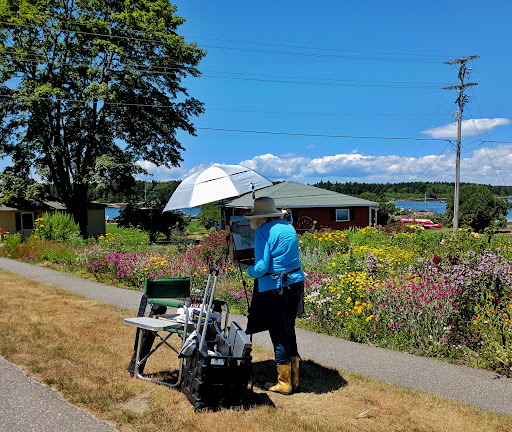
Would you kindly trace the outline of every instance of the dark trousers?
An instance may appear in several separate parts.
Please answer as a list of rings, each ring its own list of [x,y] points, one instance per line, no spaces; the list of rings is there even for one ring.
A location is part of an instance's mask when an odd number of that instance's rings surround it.
[[[278,365],[290,362],[291,357],[298,355],[295,327],[295,321],[299,305],[302,300],[303,282],[301,281],[284,288],[282,294],[279,294],[277,290],[274,290],[261,293],[268,308],[269,314],[268,318],[269,328],[269,333],[274,347],[275,359]]]

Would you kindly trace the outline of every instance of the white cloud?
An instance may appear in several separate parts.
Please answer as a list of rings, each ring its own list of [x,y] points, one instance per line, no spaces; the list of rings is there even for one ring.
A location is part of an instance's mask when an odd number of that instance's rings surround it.
[[[321,180],[326,180],[342,182],[351,181],[384,183],[388,182],[413,181],[442,181],[453,182],[455,175],[455,155],[451,151],[441,155],[427,155],[419,157],[400,157],[396,155],[380,156],[373,156],[358,154],[339,154],[313,158],[301,156],[277,156],[270,154],[260,155],[239,163],[264,175],[273,180],[293,180],[303,182],[315,182]],[[495,148],[480,148],[462,157],[461,164],[461,181],[491,184],[512,184],[510,180],[512,172],[512,145],[502,145]]]
[[[157,167],[154,163],[147,161],[138,161],[137,165],[146,170],[150,174],[149,176],[139,175],[135,176],[137,180],[143,180],[150,181],[154,180],[159,181],[166,181],[182,179],[186,177],[188,173],[184,168],[178,167],[169,168],[162,166]]]
[[[307,183],[314,183],[320,180],[338,182],[353,181],[371,183],[380,183],[410,181],[442,181],[453,182],[455,175],[455,156],[453,151],[449,150],[441,155],[434,154],[417,157],[401,157],[397,155],[377,156],[349,153],[329,155],[315,158],[290,154],[277,156],[270,153],[255,156],[251,159],[242,161],[238,164],[248,167],[273,180],[292,180]],[[496,147],[481,147],[469,152],[463,150],[461,162],[461,181],[495,185],[512,184],[512,145],[501,145]],[[140,161],[139,165],[154,175],[145,179],[163,181],[182,179],[198,171],[205,169],[209,165],[198,165],[190,169],[157,167],[149,162]]]
[[[491,119],[485,118],[483,119],[475,119],[463,120],[461,123],[461,134],[464,139],[464,137],[475,136],[485,134],[497,127],[509,125],[512,120],[505,118],[497,118]],[[453,123],[447,125],[422,131],[421,133],[426,134],[434,138],[457,138],[457,123]]]

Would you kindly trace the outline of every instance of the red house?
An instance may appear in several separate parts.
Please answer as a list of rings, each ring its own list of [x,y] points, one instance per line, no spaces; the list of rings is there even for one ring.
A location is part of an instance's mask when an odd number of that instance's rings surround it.
[[[288,219],[299,233],[313,229],[330,228],[342,230],[352,227],[363,227],[376,224],[379,203],[362,199],[316,187],[292,181],[288,181],[257,190],[255,194],[256,198],[266,196],[273,198],[278,209],[288,210]],[[223,222],[225,226],[229,221],[231,216],[241,216],[253,208],[252,192],[222,203],[221,208]]]

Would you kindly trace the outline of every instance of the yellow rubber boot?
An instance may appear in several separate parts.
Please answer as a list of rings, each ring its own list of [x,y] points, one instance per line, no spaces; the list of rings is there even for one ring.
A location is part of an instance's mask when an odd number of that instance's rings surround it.
[[[277,365],[278,377],[278,381],[276,384],[268,383],[266,384],[267,390],[274,392],[280,393],[286,395],[292,394],[291,373],[291,363],[286,363]]]
[[[291,379],[292,387],[293,391],[296,391],[299,387],[299,364],[300,360],[299,356],[292,356],[291,359]]]

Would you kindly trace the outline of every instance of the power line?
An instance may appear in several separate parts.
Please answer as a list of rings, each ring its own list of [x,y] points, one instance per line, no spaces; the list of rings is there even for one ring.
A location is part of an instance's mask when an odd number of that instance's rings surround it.
[[[266,46],[284,48],[303,49],[321,51],[342,52],[385,55],[392,55],[418,57],[436,57],[440,59],[444,59],[451,56],[436,54],[425,54],[413,53],[393,52],[354,50],[335,48],[327,48],[323,47],[299,45],[279,44],[259,42],[216,38],[200,36],[186,35],[182,35],[183,38],[198,39],[209,40],[221,42],[235,43],[253,45]],[[133,29],[129,29],[131,32],[143,35],[150,34],[154,36],[159,34],[157,33]],[[62,17],[58,17],[58,21],[65,21],[74,24],[78,24],[75,19],[73,19]],[[56,18],[52,15],[43,15],[34,18],[52,19]],[[99,24],[93,21],[91,22],[81,22],[80,24],[88,25],[93,24]],[[19,14],[6,14],[3,16],[19,17]],[[155,39],[144,39],[144,41],[151,41]]]
[[[309,57],[330,58],[357,60],[390,61],[413,63],[440,63],[441,60],[432,60],[426,59],[422,60],[402,58],[382,57],[372,57],[349,55],[321,54],[317,53],[305,53],[290,51],[282,51],[242,48],[236,47],[230,47],[211,45],[203,45],[202,48],[211,48],[228,50],[254,52],[268,54],[293,55]],[[26,24],[12,23],[0,20],[0,24],[36,29],[37,30],[47,30],[68,33],[84,34],[90,36],[99,36],[109,38],[129,40],[152,43],[162,43],[162,40],[150,39],[93,32],[88,32],[80,30],[72,30],[54,27],[45,27]]]
[[[370,81],[346,79],[288,76],[222,71],[202,71],[200,77],[243,80],[248,81],[269,82],[276,83],[329,86],[340,87],[372,87],[395,88],[437,88],[441,83],[432,83],[389,81]],[[153,69],[149,68],[137,68],[137,64],[128,70],[152,74],[170,75],[174,75],[176,71],[184,71],[193,72],[186,68],[178,68],[162,66],[152,66]],[[100,67],[100,65],[92,65],[88,63],[56,62],[52,66],[91,67]],[[15,58],[18,62],[35,63],[47,63],[48,59]],[[278,77],[302,80],[316,80],[314,81],[303,81],[279,80],[250,77]],[[243,75],[246,77],[210,75],[209,73],[214,73],[238,75]],[[112,72],[125,72],[125,69],[111,69]],[[8,56],[2,56],[0,53],[0,58],[4,58],[8,60],[13,60],[13,58]]]
[[[277,47],[299,49],[305,49],[325,51],[358,53],[384,55],[393,55],[419,57],[433,57],[444,58],[448,57],[444,55],[432,54],[405,53],[393,52],[370,51],[342,49],[336,48],[327,48],[295,45],[277,44],[247,41],[225,39],[204,37],[199,36],[183,35],[183,37],[187,37],[193,39],[197,39],[212,40],[221,42],[238,43],[254,45],[268,46]]]
[[[417,177],[413,180],[416,181],[420,178],[419,177],[426,173],[430,168],[439,158],[446,150],[447,148],[451,143],[451,141],[449,141],[443,149],[433,161],[426,167],[424,171],[417,176],[415,176]]]
[[[348,83],[343,84],[341,83],[312,82],[299,81],[279,80],[275,80],[256,78],[231,77],[227,77],[215,75],[210,75],[202,74],[203,77],[226,79],[233,79],[247,81],[268,82],[284,84],[295,84],[318,85],[322,86],[345,87],[366,87],[371,88],[376,87],[395,88],[397,89],[402,88],[406,89],[415,88],[423,88],[428,89],[437,88],[437,86],[431,85],[417,85],[399,84],[401,83],[393,84],[372,84],[372,82],[360,82],[356,84],[355,82],[350,84]]]
[[[130,106],[142,107],[163,108],[176,108],[177,104],[175,105],[148,104],[135,103],[116,102],[101,100],[97,101],[107,105]],[[46,100],[54,102],[72,102],[80,104],[88,104],[94,102],[94,100],[81,100],[65,98],[38,97],[37,97],[38,100]],[[17,96],[2,94],[0,94],[0,98],[19,99],[33,99],[29,96]]]
[[[492,161],[486,146],[482,144],[490,163],[498,181],[499,182],[500,182],[500,178],[498,177],[498,173]],[[470,110],[468,108],[469,114],[470,112],[471,119],[476,131],[481,141],[482,141],[482,138],[477,126],[474,120],[474,118]],[[496,162],[498,165],[498,162],[495,154],[494,153],[495,160],[496,158]],[[504,187],[505,185],[504,180],[502,175],[503,183]],[[501,172],[501,169],[498,170]],[[484,124],[485,126],[485,121]],[[498,167],[499,169],[499,164]]]
[[[452,92],[450,92],[444,99],[431,116],[430,120],[428,121],[422,129],[425,130],[427,126],[427,123],[430,123],[441,108],[446,102],[448,98]],[[383,191],[386,186],[389,182],[379,187],[379,185],[374,191],[374,193],[379,193]],[[394,174],[395,176],[399,174],[404,169],[409,165],[410,161],[405,164],[402,164],[401,168]],[[414,141],[411,141],[406,147],[402,154],[399,158],[399,160],[403,158],[408,149]],[[413,158],[417,154],[421,147],[421,145],[414,153],[412,156]],[[386,177],[390,177],[391,173],[389,171]],[[428,135],[432,136],[432,132]]]
[[[261,77],[282,78],[299,79],[310,80],[312,79],[325,81],[344,82],[353,82],[358,83],[362,82],[364,83],[371,82],[369,83],[390,84],[425,85],[433,85],[431,86],[443,85],[443,83],[435,82],[411,82],[395,81],[367,80],[342,79],[336,78],[310,77],[282,75],[263,74],[249,73],[244,72],[222,71],[218,71],[206,70],[203,72],[216,73],[221,73],[237,75],[241,75],[248,76],[248,75]]]
[[[491,140],[483,140],[480,142],[485,143],[491,143],[508,144],[512,144],[512,141],[507,141]]]
[[[205,107],[205,111],[214,111],[231,112],[244,113],[259,114],[282,115],[284,114],[289,115],[325,116],[337,117],[338,116],[354,116],[377,117],[383,116],[384,117],[406,117],[404,116],[415,117],[434,116],[436,115],[443,116],[452,115],[448,113],[433,114],[421,113],[393,113],[385,112],[377,113],[373,112],[365,113],[347,113],[325,112],[304,112],[282,111],[251,110],[247,109],[215,108]],[[155,107],[168,108],[173,106],[168,105],[152,104],[132,104],[147,107]],[[72,101],[72,99],[61,99],[46,98],[46,100]],[[16,98],[12,95],[0,95],[1,97]],[[107,103],[114,104],[117,102],[108,101]],[[78,102],[82,103],[88,102],[84,100]]]
[[[341,135],[318,134],[296,133],[276,131],[248,130],[234,129],[220,128],[196,127],[197,130],[206,130],[228,132],[263,134],[278,135],[315,137],[332,138],[368,139],[393,140],[438,141],[450,141],[446,139],[434,138],[421,138],[399,137],[367,136]],[[172,105],[156,105],[150,104],[128,103],[103,101],[101,102],[108,105],[131,106],[165,108],[176,108]],[[64,101],[80,103],[91,103],[92,101],[53,98],[37,97],[40,99],[54,101]],[[4,95],[0,94],[0,98],[13,98],[13,95]],[[20,97],[26,99],[30,99],[30,97]]]
[[[263,113],[278,114],[289,114],[312,115],[327,115],[331,116],[344,115],[376,116],[380,115],[387,116],[392,115],[403,116],[404,114],[396,113],[398,114],[380,113],[360,113],[356,114],[348,113],[297,113],[275,112],[268,112],[262,111]],[[102,100],[101,102],[106,104],[113,105],[148,107],[161,108],[174,108],[174,105],[150,104],[132,103],[128,103]],[[83,104],[92,102],[92,100],[81,100],[68,98],[46,97],[40,96],[38,99],[51,101],[72,102]],[[0,98],[17,99],[15,98],[26,99],[32,98],[29,96],[18,96],[6,94],[0,94]],[[218,110],[225,111],[222,109],[215,109],[217,108],[210,109],[206,108],[206,110]],[[247,111],[248,112],[260,112],[255,110]],[[227,111],[231,111],[228,108]]]
[[[503,173],[499,164],[499,161],[494,150],[494,146],[491,146],[492,151],[494,155],[498,169],[500,173],[503,183],[504,186],[506,186],[505,180],[503,174]],[[480,118],[483,118],[478,101],[475,94],[473,90],[473,88],[471,88],[472,95],[476,103],[477,107],[478,110],[480,114]],[[487,138],[490,138],[488,129],[487,128],[485,120],[483,123]],[[484,145],[482,141],[482,146],[486,149],[485,143]],[[492,162],[490,158],[489,159],[492,166]],[[479,137],[481,138],[480,135],[479,133]],[[476,124],[475,127],[476,129]],[[477,131],[478,133],[478,128]]]
[[[200,127],[196,127],[196,129],[201,130],[207,130],[229,132],[247,133],[276,135],[297,136],[315,137],[336,138],[365,139],[395,140],[406,140],[429,141],[450,141],[446,139],[434,138],[421,138],[399,137],[368,136],[339,135],[319,134],[296,133],[273,131],[249,130],[218,128]]]
[[[309,112],[276,111],[256,110],[241,109],[221,108],[206,108],[207,111],[216,111],[231,112],[248,113],[271,114],[275,114],[300,115],[316,116],[314,115],[324,116],[386,116],[390,117],[397,116],[402,117],[406,116],[419,117],[436,115],[437,114],[417,113],[349,113],[341,113]],[[444,116],[451,115],[450,113],[441,113],[440,116]]]

